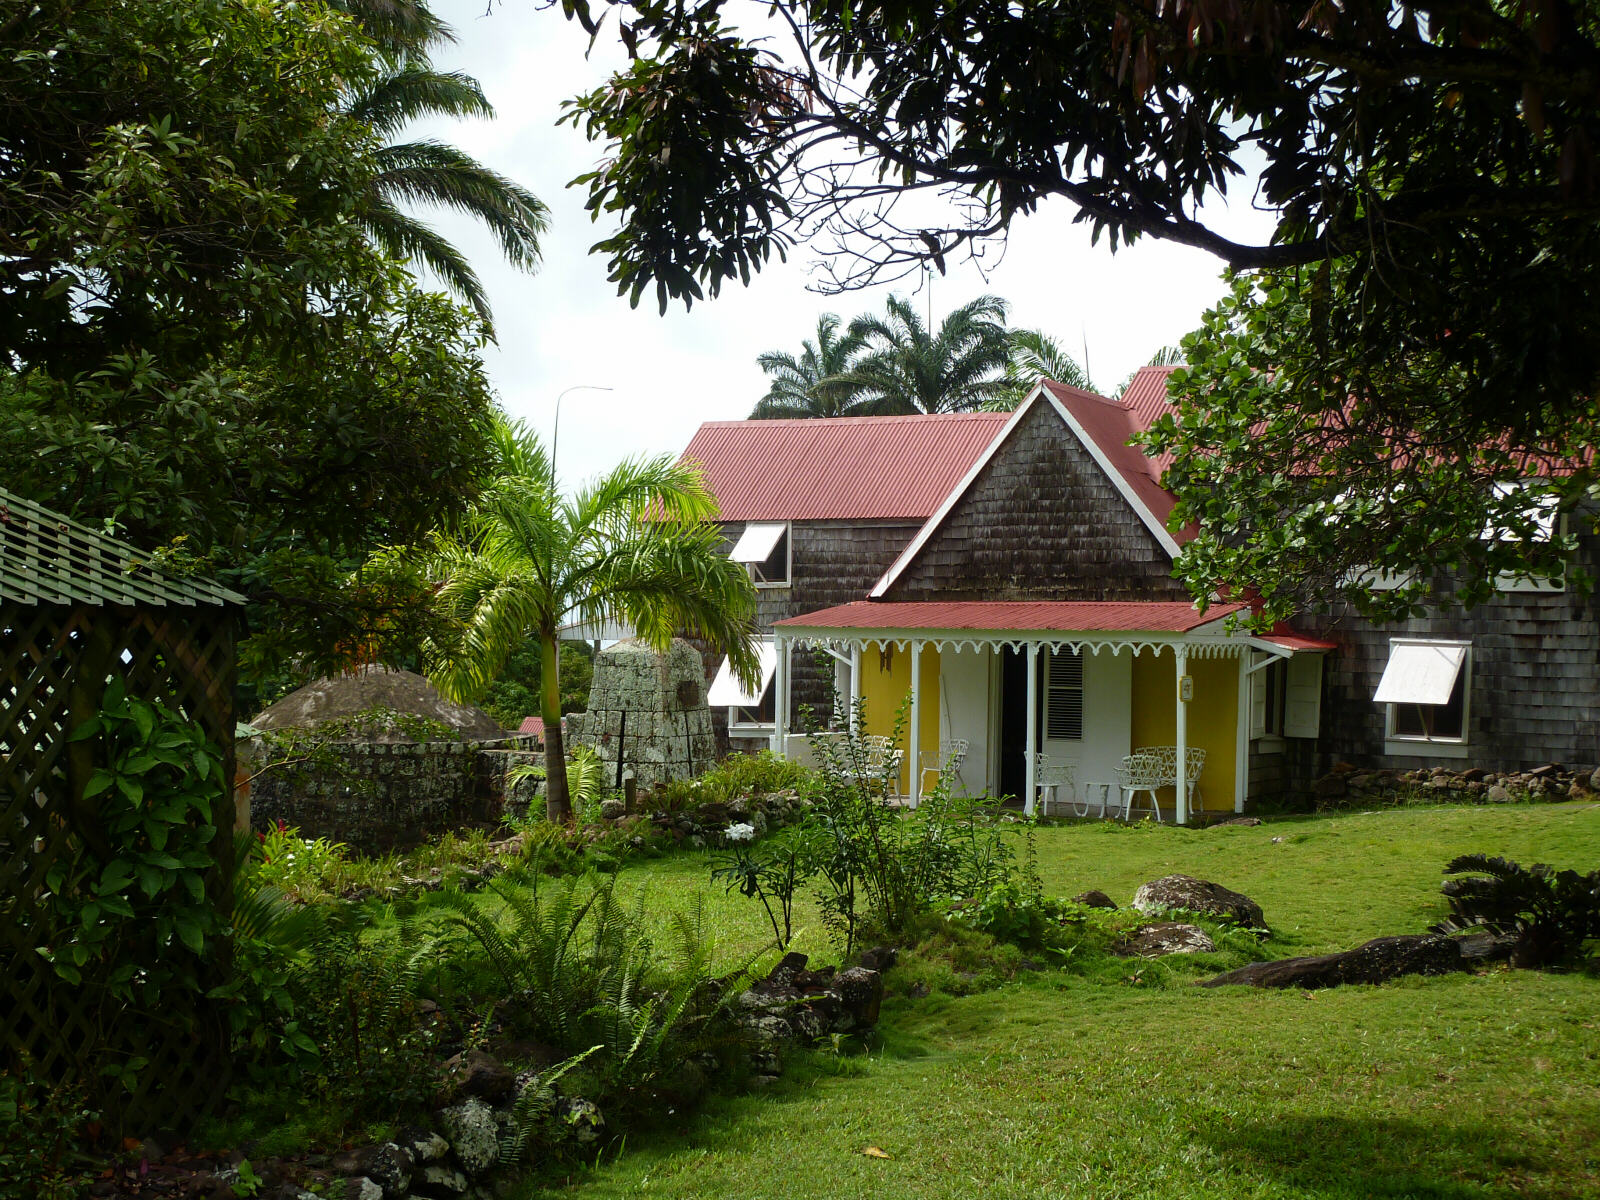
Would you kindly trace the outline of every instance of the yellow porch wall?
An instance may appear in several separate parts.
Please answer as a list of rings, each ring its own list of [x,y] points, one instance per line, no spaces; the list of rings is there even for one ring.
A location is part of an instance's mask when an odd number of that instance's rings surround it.
[[[1199,807],[1207,811],[1232,811],[1235,786],[1238,682],[1238,660],[1227,658],[1190,658],[1186,667],[1194,682],[1194,699],[1189,705],[1187,736],[1188,745],[1205,749],[1208,755],[1200,779]],[[1174,662],[1170,652],[1158,655],[1140,654],[1133,661],[1131,746],[1176,745],[1176,688]]]
[[[862,675],[861,693],[864,701],[865,735],[892,736],[899,707],[905,701],[911,686],[911,651],[897,647],[889,655],[889,669],[882,669],[883,655],[875,646],[866,646],[861,653]],[[937,750],[940,736],[939,691],[939,652],[931,647],[924,647],[921,656],[922,701],[920,743],[921,750]],[[906,757],[901,771],[900,790],[908,793],[910,780],[909,709],[906,728],[900,733],[899,746]]]

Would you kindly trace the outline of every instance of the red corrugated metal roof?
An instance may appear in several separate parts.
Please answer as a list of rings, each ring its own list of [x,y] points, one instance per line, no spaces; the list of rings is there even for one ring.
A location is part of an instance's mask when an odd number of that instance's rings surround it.
[[[1009,412],[930,415],[709,422],[702,425],[681,457],[701,464],[725,521],[928,518],[957,484],[1009,418]]]
[[[904,602],[858,601],[775,622],[778,627],[846,629],[1029,630],[1072,632],[1186,632],[1248,607],[1238,603],[1213,605],[1203,614],[1185,602]]]
[[[1138,448],[1128,444],[1131,438],[1146,427],[1156,412],[1148,400],[1137,412],[1122,401],[1111,400],[1073,388],[1047,381],[1048,390],[1071,413],[1111,465],[1161,524],[1165,525],[1175,503],[1174,497],[1158,481],[1161,468]],[[1193,538],[1195,531],[1191,526],[1172,535],[1181,544]],[[1146,424],[1139,424],[1140,414],[1146,414]]]
[[[1128,409],[1135,428],[1140,431],[1148,430],[1157,419],[1171,408],[1167,388],[1168,378],[1177,366],[1146,366],[1139,369],[1123,392],[1120,402]],[[1171,455],[1166,453],[1146,459],[1151,464],[1154,477],[1158,480],[1172,461]]]
[[[518,730],[518,734],[533,734],[542,737],[544,732],[544,723],[542,717],[536,716],[527,716],[522,721]]]
[[[1317,638],[1297,631],[1285,624],[1280,623],[1267,633],[1261,635],[1261,639],[1294,651],[1334,650],[1339,648],[1337,642]]]

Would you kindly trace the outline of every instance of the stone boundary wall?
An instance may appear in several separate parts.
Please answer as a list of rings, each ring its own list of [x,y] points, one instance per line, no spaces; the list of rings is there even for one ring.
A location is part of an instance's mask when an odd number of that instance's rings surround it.
[[[309,838],[327,837],[366,854],[413,846],[445,832],[477,824],[498,823],[509,809],[525,808],[537,789],[536,781],[522,781],[507,796],[506,775],[515,765],[543,762],[534,735],[513,735],[502,739],[466,742],[441,741],[409,743],[355,742],[324,743],[309,761],[284,763],[256,777],[249,786],[250,827],[262,832],[282,821]],[[250,745],[244,775],[258,771],[259,750]]]

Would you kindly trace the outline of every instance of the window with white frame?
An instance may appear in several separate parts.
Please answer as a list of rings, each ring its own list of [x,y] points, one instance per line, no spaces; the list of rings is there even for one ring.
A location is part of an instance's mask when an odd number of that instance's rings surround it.
[[[1480,536],[1485,541],[1496,541],[1513,546],[1521,545],[1537,552],[1540,544],[1548,544],[1564,531],[1564,520],[1556,497],[1543,493],[1535,480],[1495,484],[1493,490],[1500,512],[1487,522]],[[1496,589],[1503,592],[1565,592],[1565,574],[1550,576],[1504,571],[1496,577]]]
[[[756,646],[760,669],[759,679],[755,690],[748,689],[737,678],[728,659],[723,658],[707,695],[707,706],[727,708],[730,731],[771,731],[775,726],[775,672],[777,657],[776,646],[770,641],[762,641]]]
[[[1464,746],[1468,738],[1470,711],[1471,646],[1469,642],[1391,638],[1389,659],[1373,699],[1386,705],[1386,736],[1391,742]]]
[[[1046,711],[1046,738],[1061,740],[1081,740],[1083,736],[1084,692],[1083,660],[1081,653],[1067,648],[1051,652],[1047,658]]]
[[[749,522],[729,555],[732,561],[743,563],[749,570],[752,580],[758,588],[786,587],[790,585],[792,570],[792,541],[790,524],[782,522]]]

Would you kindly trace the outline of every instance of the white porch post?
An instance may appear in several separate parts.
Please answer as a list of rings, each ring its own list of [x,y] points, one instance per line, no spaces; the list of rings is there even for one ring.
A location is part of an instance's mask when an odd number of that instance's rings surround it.
[[[1251,711],[1250,691],[1252,679],[1249,667],[1251,654],[1248,649],[1239,654],[1238,686],[1236,725],[1235,777],[1234,812],[1244,813],[1247,798],[1249,761],[1249,742]]]
[[[772,744],[773,753],[786,758],[786,744],[788,728],[789,685],[791,660],[791,641],[779,636],[776,641],[777,655],[775,682],[775,725]]]
[[[1189,817],[1187,787],[1187,703],[1182,695],[1183,682],[1186,676],[1187,658],[1187,647],[1181,644],[1174,647],[1175,661],[1176,751],[1176,822],[1181,825],[1187,823]]]
[[[1025,785],[1024,814],[1032,817],[1035,809],[1037,793],[1036,766],[1036,755],[1038,748],[1038,643],[1030,642],[1027,649],[1027,721],[1025,747]]]
[[[849,728],[854,732],[859,733],[858,724],[859,703],[862,693],[861,669],[862,665],[862,647],[860,641],[853,641],[851,645],[850,658],[850,678],[849,707],[847,720]]]
[[[908,792],[913,807],[920,801],[920,757],[922,688],[921,669],[922,642],[913,640],[910,669],[912,702],[910,716],[911,726],[909,738]]]

